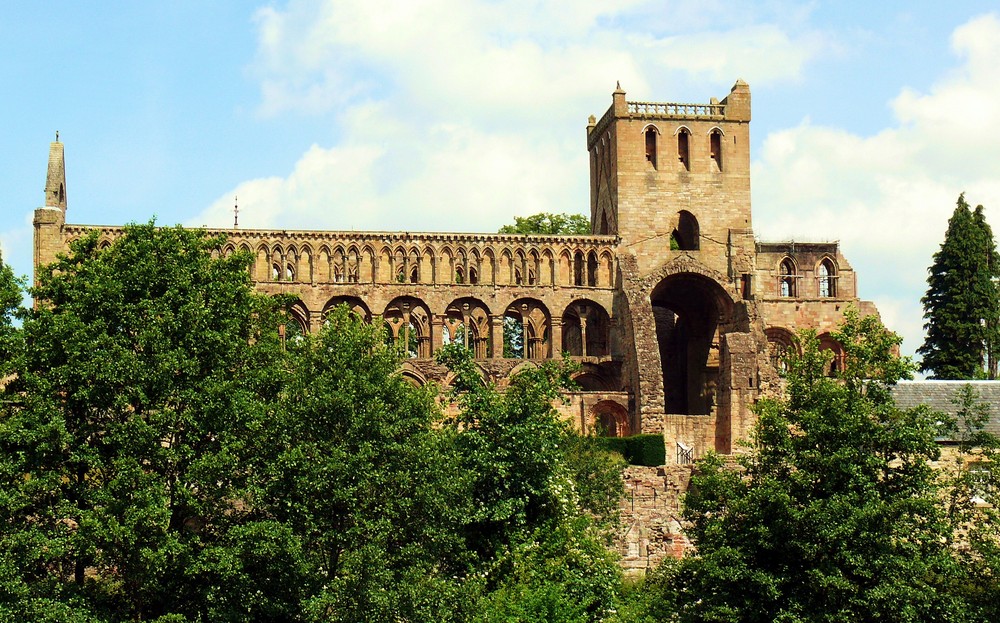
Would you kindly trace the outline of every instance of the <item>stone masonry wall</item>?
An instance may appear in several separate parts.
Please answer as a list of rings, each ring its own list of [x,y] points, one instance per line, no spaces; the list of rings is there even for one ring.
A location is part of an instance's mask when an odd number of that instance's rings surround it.
[[[622,557],[622,566],[626,573],[638,574],[655,568],[667,557],[679,558],[693,548],[682,528],[682,499],[689,486],[693,465],[669,465],[657,467],[630,466],[624,470],[625,493],[621,506],[621,521],[616,546]]]

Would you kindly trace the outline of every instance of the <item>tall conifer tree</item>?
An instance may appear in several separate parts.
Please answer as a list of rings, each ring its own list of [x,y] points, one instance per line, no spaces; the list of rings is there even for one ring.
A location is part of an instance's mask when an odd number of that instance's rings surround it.
[[[981,250],[982,263],[977,274],[977,294],[982,303],[983,317],[983,328],[985,332],[984,344],[987,379],[997,379],[1000,344],[1000,254],[997,250],[996,242],[990,225],[986,222],[983,205],[978,205],[973,213],[973,217],[977,230],[977,244]]]
[[[929,270],[927,294],[922,298],[927,335],[924,343],[917,351],[923,358],[920,369],[938,379],[970,379],[996,375],[995,351],[997,345],[999,296],[996,279],[1000,273],[1000,261],[991,230],[979,205],[973,213],[962,194],[950,219],[944,240]]]

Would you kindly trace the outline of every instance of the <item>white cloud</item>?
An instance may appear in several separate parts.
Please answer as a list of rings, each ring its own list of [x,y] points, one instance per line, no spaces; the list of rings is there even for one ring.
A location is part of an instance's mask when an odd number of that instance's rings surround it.
[[[635,100],[668,92],[662,84],[688,76],[712,76],[723,89],[738,76],[766,81],[795,78],[805,62],[823,48],[822,37],[800,27],[794,36],[774,25],[733,18],[735,3],[718,2],[686,15],[682,5],[653,0],[631,0],[610,4],[593,0],[514,0],[502,3],[464,0],[410,0],[373,5],[365,0],[294,0],[283,8],[265,7],[255,14],[259,35],[257,58],[250,70],[261,82],[262,116],[301,113],[333,116],[341,137],[336,145],[311,147],[287,176],[245,181],[190,222],[224,227],[232,222],[232,195],[240,196],[241,224],[254,227],[491,231],[517,216],[541,211],[586,213],[589,204],[584,127],[588,113],[603,114],[617,79]],[[712,31],[692,27],[707,19]]]
[[[821,52],[828,43],[817,33],[804,28],[795,36],[773,24],[756,24],[749,20],[731,24],[720,18],[728,13],[721,6],[705,12],[718,18],[712,28],[694,32],[675,22],[672,29],[653,29],[669,12],[663,2],[647,0],[614,3],[517,0],[503,3],[463,0],[392,1],[376,10],[365,0],[322,2],[292,2],[284,12],[268,7],[257,12],[261,43],[255,68],[263,80],[263,113],[272,115],[291,108],[313,112],[338,107],[348,93],[367,92],[379,98],[397,96],[411,106],[418,105],[422,114],[446,113],[488,122],[498,116],[523,116],[539,120],[552,116],[551,106],[564,113],[566,106],[596,92],[607,92],[615,79],[637,95],[647,95],[651,77],[669,71],[727,82],[738,76],[756,82],[798,77],[805,62]]]
[[[987,205],[987,217],[995,227],[1000,228],[1000,183],[996,179],[996,164],[1000,159],[1000,70],[1000,20],[992,14],[974,19],[953,32],[952,46],[961,64],[935,83],[927,94],[905,88],[891,104],[898,124],[866,138],[836,129],[812,126],[808,122],[768,136],[755,164],[753,182],[755,218],[767,228],[757,232],[767,238],[825,239],[835,231],[860,277],[862,295],[875,297],[890,326],[905,335],[904,351],[911,352],[923,342],[920,299],[925,289],[926,269],[940,242],[959,193],[965,191],[969,203]]]

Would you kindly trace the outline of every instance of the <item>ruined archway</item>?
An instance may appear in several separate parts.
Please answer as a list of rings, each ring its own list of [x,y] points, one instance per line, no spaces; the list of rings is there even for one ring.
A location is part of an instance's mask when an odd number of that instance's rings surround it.
[[[472,352],[474,357],[478,359],[484,359],[492,355],[492,348],[490,324],[491,311],[481,300],[470,297],[454,300],[446,309],[442,326],[442,344],[457,342]]]
[[[721,285],[711,278],[695,273],[679,273],[665,277],[654,289],[650,297],[655,323],[662,370],[665,410],[671,414],[702,415],[711,414],[715,406],[719,377],[719,334],[727,330],[732,312],[732,301]]]
[[[577,299],[568,306],[562,315],[562,341],[561,350],[573,356],[603,357],[609,354],[610,330],[610,318],[604,307],[593,301],[586,299]]]
[[[603,400],[591,407],[592,427],[600,436],[615,437],[625,437],[631,435],[631,429],[628,410],[622,405],[610,400]]]
[[[371,313],[367,305],[361,298],[353,296],[333,296],[324,307],[322,314],[324,318],[333,311],[333,309],[342,304],[347,306],[351,312],[357,314],[360,318],[366,322],[371,322]]]

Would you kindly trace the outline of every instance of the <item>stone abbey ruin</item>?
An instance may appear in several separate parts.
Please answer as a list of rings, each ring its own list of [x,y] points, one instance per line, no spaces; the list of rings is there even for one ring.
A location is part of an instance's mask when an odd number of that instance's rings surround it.
[[[369,320],[383,319],[410,355],[401,372],[415,384],[449,384],[448,373],[432,356],[444,344],[458,339],[472,348],[483,377],[502,385],[515,370],[566,352],[580,363],[578,387],[558,409],[582,431],[598,428],[605,434],[663,433],[669,466],[628,471],[622,547],[627,566],[644,567],[684,546],[677,518],[686,465],[710,450],[729,454],[753,423],[750,407],[761,394],[778,388],[777,363],[798,329],[815,328],[838,366],[839,345],[828,336],[852,305],[864,315],[878,313],[872,303],[858,300],[855,274],[835,242],[760,242],[754,238],[750,194],[750,89],[739,80],[724,99],[697,104],[628,101],[621,87],[613,91],[611,107],[599,118],[590,117],[585,130],[590,164],[590,235],[557,236],[500,234],[227,229],[207,231],[228,236],[224,254],[243,249],[255,256],[251,274],[259,291],[295,295],[293,331],[316,332],[330,308],[345,303]],[[103,246],[121,234],[120,226],[68,224],[63,146],[58,140],[50,148],[44,206],[34,211],[34,265],[49,264],[73,239],[96,230]],[[504,349],[505,331],[517,334],[516,347]],[[573,211],[573,206],[557,206],[552,212]]]

